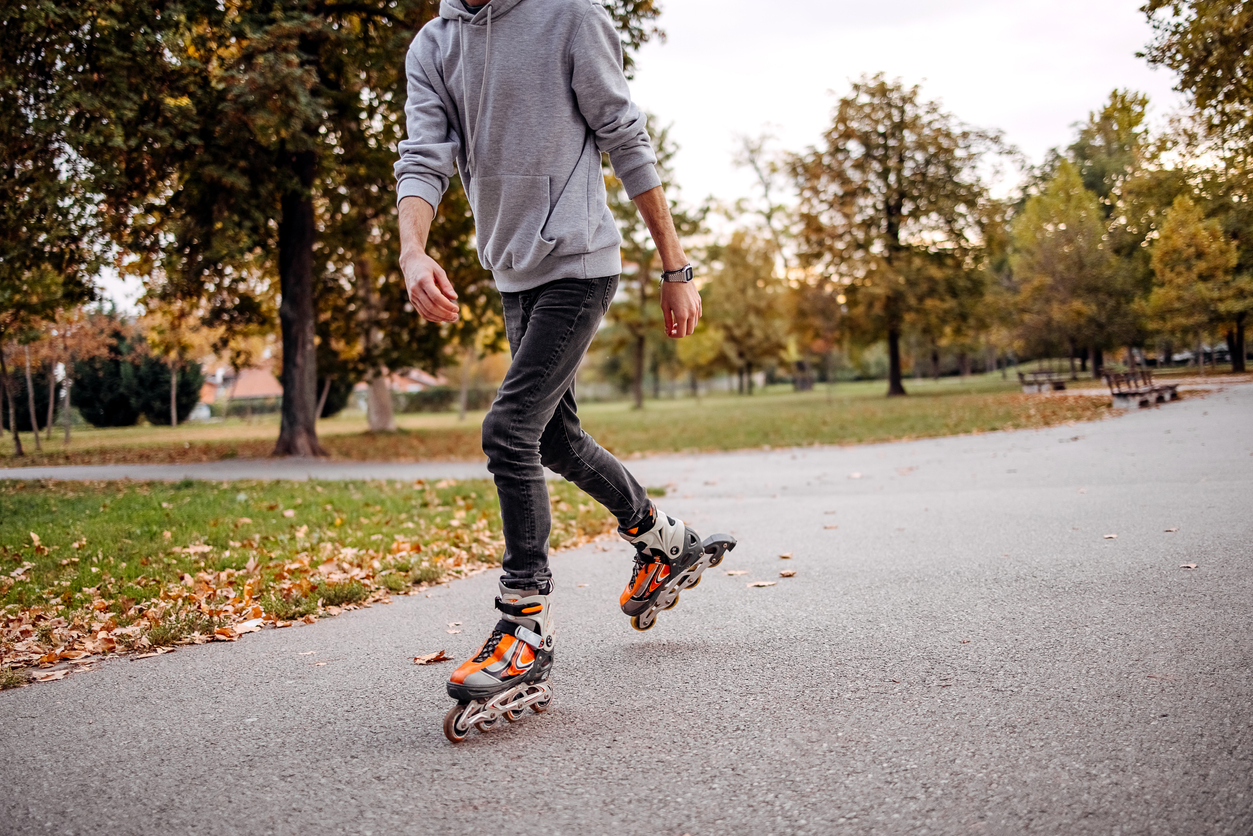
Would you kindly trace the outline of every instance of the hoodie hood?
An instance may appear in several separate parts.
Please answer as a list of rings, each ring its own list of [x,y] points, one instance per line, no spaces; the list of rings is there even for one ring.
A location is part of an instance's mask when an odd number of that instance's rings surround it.
[[[441,0],[439,14],[440,18],[447,20],[458,20],[477,25],[484,25],[486,21],[488,8],[481,9],[478,14],[473,14],[467,11],[460,0]],[[490,0],[488,6],[491,11],[491,16],[498,20],[525,0]]]

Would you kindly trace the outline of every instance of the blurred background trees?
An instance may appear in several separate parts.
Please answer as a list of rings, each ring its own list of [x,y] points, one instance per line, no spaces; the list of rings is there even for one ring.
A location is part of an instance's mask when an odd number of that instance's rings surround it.
[[[234,375],[269,366],[284,384],[277,454],[318,454],[316,419],[342,410],[355,386],[366,386],[369,426],[381,432],[394,427],[392,381],[404,369],[444,372],[455,388],[426,399],[465,410],[490,398],[477,381],[485,369],[501,370],[505,344],[498,295],[477,257],[469,203],[455,178],[432,230],[430,247],[458,288],[463,314],[456,324],[424,324],[408,307],[400,274],[391,168],[404,125],[403,53],[414,32],[438,11],[437,0],[371,0],[351,4],[289,0],[220,4],[207,0],[125,0],[103,7],[29,3],[0,9],[0,366],[0,420],[20,450],[21,434],[63,420],[68,439],[73,409],[97,426],[183,422],[192,413],[204,367]],[[798,388],[856,377],[884,377],[889,395],[904,395],[907,377],[963,375],[1037,358],[1094,374],[1117,364],[1170,363],[1177,353],[1198,366],[1225,344],[1234,371],[1245,370],[1246,328],[1253,307],[1252,86],[1248,39],[1253,13],[1237,0],[1148,0],[1143,8],[1156,34],[1144,57],[1175,71],[1191,106],[1152,130],[1145,96],[1115,89],[1040,166],[1028,170],[995,131],[967,125],[915,86],[877,74],[860,78],[837,100],[827,129],[809,149],[778,149],[769,135],[743,139],[736,160],[754,175],[756,192],[728,207],[684,203],[671,164],[675,149],[664,128],[649,120],[677,223],[695,261],[706,316],[693,338],[671,342],[660,332],[656,253],[638,214],[606,168],[610,204],[624,234],[624,275],[584,378],[643,407],[649,398],[721,387],[751,395],[761,382],[790,382]],[[650,0],[606,3],[624,37],[628,73],[635,50],[655,34],[658,5]],[[94,289],[107,270],[142,279],[141,311],[122,314],[100,307]]]

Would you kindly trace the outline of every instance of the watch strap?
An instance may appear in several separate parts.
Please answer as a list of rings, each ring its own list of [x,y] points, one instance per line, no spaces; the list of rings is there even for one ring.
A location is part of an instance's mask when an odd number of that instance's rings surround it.
[[[671,271],[664,271],[661,276],[662,282],[681,283],[691,282],[693,279],[693,270],[690,263],[677,270]]]

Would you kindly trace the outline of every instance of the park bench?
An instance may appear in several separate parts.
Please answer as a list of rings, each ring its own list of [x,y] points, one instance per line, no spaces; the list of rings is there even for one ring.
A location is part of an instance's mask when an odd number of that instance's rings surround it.
[[[1039,370],[1026,372],[1017,372],[1024,393],[1040,393],[1050,391],[1061,391],[1066,389],[1066,382],[1064,376],[1056,372],[1048,370]]]
[[[1126,409],[1134,407],[1143,407],[1178,399],[1177,384],[1169,384],[1155,383],[1150,372],[1146,370],[1124,373],[1107,373],[1105,378],[1109,386],[1115,408]]]

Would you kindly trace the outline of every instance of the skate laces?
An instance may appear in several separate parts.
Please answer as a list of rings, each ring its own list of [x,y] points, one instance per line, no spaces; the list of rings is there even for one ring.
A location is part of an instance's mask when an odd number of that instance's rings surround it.
[[[491,656],[506,633],[498,629],[494,629],[489,638],[480,651],[472,661],[475,663],[483,662]]]

